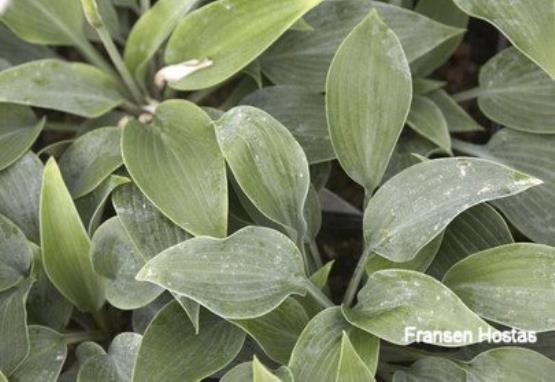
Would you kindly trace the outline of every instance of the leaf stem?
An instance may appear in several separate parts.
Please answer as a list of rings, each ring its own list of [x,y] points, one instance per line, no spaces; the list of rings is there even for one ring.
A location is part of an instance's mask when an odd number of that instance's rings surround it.
[[[453,99],[458,102],[462,102],[470,100],[478,97],[482,94],[484,90],[478,86],[478,87],[473,88],[457,93],[453,95],[452,96]]]
[[[357,291],[359,285],[365,272],[366,264],[369,258],[371,253],[374,253],[369,249],[365,248],[361,254],[358,262],[350,281],[346,292],[343,301],[343,305],[347,306],[347,307],[351,305],[353,301]]]
[[[107,313],[108,313],[104,306],[102,308],[97,311],[91,313],[91,314],[95,321],[97,325],[101,330],[103,332],[107,334],[111,332],[111,329],[110,320]]]
[[[89,41],[85,39],[76,39],[75,43],[77,47],[85,57],[87,61],[101,69],[116,78],[117,76],[113,69],[105,59],[103,58]]]
[[[323,308],[327,308],[335,306],[335,304],[316,286],[310,281],[306,279],[306,288],[308,292]]]
[[[139,87],[138,86],[128,70],[117,48],[104,24],[96,27],[95,28],[101,40],[117,70],[134,99],[139,104],[144,103],[144,98]]]
[[[494,159],[493,157],[484,146],[471,143],[467,142],[454,138],[452,138],[452,148],[457,151],[470,155],[479,157],[487,159]]]
[[[97,342],[102,341],[106,339],[106,334],[100,331],[85,331],[83,332],[71,332],[62,334],[64,343],[67,345],[80,343],[86,341],[92,341]]]
[[[312,240],[309,240],[309,248],[313,259],[317,269],[319,269],[323,266],[323,262],[319,251],[316,243],[314,239],[310,239]]]

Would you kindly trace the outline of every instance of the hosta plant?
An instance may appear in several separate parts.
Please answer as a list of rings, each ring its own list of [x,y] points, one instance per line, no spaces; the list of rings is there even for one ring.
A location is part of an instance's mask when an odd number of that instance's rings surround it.
[[[555,0],[157,0],[0,0],[0,381],[216,381],[230,382],[487,381],[551,381],[555,371]],[[458,49],[471,19],[503,42],[479,70],[478,86],[456,93],[436,73]],[[339,230],[320,232],[323,225],[339,229],[363,249],[352,262],[347,247],[323,245],[322,240]],[[361,205],[348,204],[336,179],[348,180]]]

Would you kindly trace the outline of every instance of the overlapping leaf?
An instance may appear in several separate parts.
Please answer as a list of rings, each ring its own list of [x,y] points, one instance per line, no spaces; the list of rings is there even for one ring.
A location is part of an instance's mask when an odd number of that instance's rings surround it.
[[[22,106],[6,104],[0,104],[0,171],[13,163],[27,151],[35,141],[42,130],[45,122],[44,120],[38,121],[31,109]]]
[[[555,160],[555,136],[530,134],[504,129],[495,134],[485,147],[470,144],[466,144],[461,150],[474,155],[492,159],[533,175],[543,180],[543,184],[528,191],[505,200],[499,200],[494,203],[503,213],[508,220],[520,231],[533,240],[539,243],[555,245],[555,176],[554,167],[547,165]]]
[[[317,163],[333,159],[335,155],[330,141],[325,114],[325,101],[324,96],[304,88],[296,86],[276,86],[262,88],[250,94],[241,101],[242,104],[251,105],[266,111],[290,130],[305,152],[309,163]]]
[[[0,214],[0,291],[13,287],[29,275],[32,259],[32,254],[26,238],[19,228],[8,219]]]
[[[241,106],[228,111],[217,123],[216,131],[220,147],[226,160],[242,190],[256,207],[268,218],[292,230],[291,236],[304,236],[306,229],[306,223],[303,216],[304,206],[310,184],[308,163],[304,152],[288,130],[270,115],[258,109],[248,106]]]
[[[17,35],[22,39],[31,43],[47,45],[77,45],[85,39],[83,25],[84,19],[80,2],[72,0],[58,0],[54,2],[47,0],[17,0],[11,2],[0,19]]]
[[[292,350],[301,332],[308,322],[308,316],[301,304],[292,298],[288,298],[284,302],[271,312],[258,318],[243,320],[234,320],[233,322],[239,326],[255,339],[269,357],[282,364],[287,364]]]
[[[340,46],[331,64],[326,85],[326,105],[330,136],[339,161],[351,178],[371,192],[378,186],[387,166],[388,161],[401,132],[409,110],[412,93],[412,85],[410,71],[406,58],[400,43],[395,35],[381,20],[376,11],[372,11],[349,35]]]
[[[467,210],[459,215],[450,223],[445,232],[441,246],[430,268],[430,274],[439,279],[441,279],[447,270],[458,261],[470,255],[486,249],[495,247],[513,242],[513,238],[508,226],[501,215],[493,208],[487,204],[480,204]]]
[[[30,349],[29,353],[26,359],[21,363],[10,377],[12,381],[30,381],[53,382],[57,381],[67,355],[67,346],[61,334],[47,327],[33,325],[29,327]]]
[[[154,4],[135,24],[132,29],[127,40],[124,56],[125,62],[131,73],[140,81],[144,81],[148,62],[155,54],[177,25],[181,18],[189,12],[199,1],[197,0],[161,0]]]
[[[151,123],[145,124],[135,121],[129,122],[123,131],[122,148],[125,165],[136,184],[152,203],[176,224],[194,235],[208,235],[222,238],[227,232],[227,183],[225,171],[225,163],[218,146],[210,118],[198,107],[190,102],[179,100],[170,100],[159,105]]]
[[[455,100],[448,95],[444,90],[440,89],[427,94],[427,97],[432,100],[441,111],[447,123],[449,131],[454,133],[472,131],[482,131],[483,127],[481,126],[469,116],[465,110],[457,104]]]
[[[179,25],[168,42],[165,57],[167,64],[176,64],[193,60],[212,60],[212,65],[175,82],[170,82],[170,86],[182,90],[192,90],[206,88],[217,84],[227,79],[245,67],[273,43],[284,32],[308,11],[322,1],[320,0],[283,0],[278,3],[273,0],[260,0],[255,2],[247,0],[220,0],[207,5],[188,15]]]
[[[329,1],[325,2],[307,14],[305,19],[315,30],[311,32],[295,31],[289,31],[261,57],[262,70],[275,84],[299,85],[317,91],[325,91],[325,81],[330,63],[340,44],[351,31],[369,12],[373,8],[377,9],[381,17],[399,38],[409,62],[423,55],[443,42],[462,32],[462,30],[443,25],[417,13],[396,6],[368,0],[348,0],[344,1]]]
[[[407,118],[407,124],[418,133],[429,140],[448,153],[451,151],[451,145],[448,124],[440,108],[432,101],[425,97],[419,96],[415,96],[412,100],[411,108]]]
[[[62,176],[54,159],[50,159],[45,167],[42,186],[40,208],[40,220],[41,244],[44,268],[49,278],[63,295],[82,311],[94,312],[104,303],[104,290],[103,283],[93,269],[93,264],[89,253],[90,245],[90,240],[84,227],[69,193],[63,181]]]
[[[369,249],[390,260],[397,262],[410,261],[420,249],[440,233],[459,214],[469,208],[480,203],[517,194],[542,183],[538,179],[491,161],[468,158],[449,158],[429,161],[415,165],[405,170],[384,184],[370,201],[365,212],[364,231],[366,245]]]
[[[553,282],[555,271],[555,248],[539,244],[524,243],[520,244],[510,244],[485,250],[472,255],[456,263],[444,276],[443,282],[457,294],[473,311],[492,321],[524,330],[545,331],[555,330],[555,307],[553,300],[555,289]]]
[[[108,382],[131,382],[139,348],[141,344],[142,336],[135,333],[125,332],[117,335],[111,343],[107,353],[95,355],[88,358],[81,366],[77,376],[77,382],[92,382],[101,380]]]
[[[469,15],[483,19],[493,24],[520,50],[545,70],[555,80],[555,46],[550,43],[555,33],[555,9],[552,0],[520,0],[505,2],[493,0],[454,0],[457,5]]]
[[[313,318],[303,331],[293,351],[289,365],[296,380],[310,382],[334,382],[342,380],[337,378],[337,374],[342,365],[341,353],[343,338],[343,332],[347,334],[355,351],[363,364],[358,366],[366,366],[372,374],[376,371],[380,340],[352,326],[343,318],[339,307],[334,307],[325,310]]]
[[[120,309],[128,310],[140,308],[155,299],[162,291],[158,286],[135,280],[135,276],[146,262],[147,258],[133,244],[120,222],[119,218],[115,217],[102,224],[93,237],[91,251],[95,271],[106,279],[106,299],[114,306]]]
[[[66,184],[73,198],[79,198],[91,192],[98,186],[116,169],[123,164],[120,147],[121,133],[120,129],[113,127],[107,127],[94,130],[88,133],[83,135],[70,144],[61,156],[59,160],[59,165]]]
[[[551,79],[544,71],[514,48],[508,48],[497,55],[482,67],[480,74],[480,86],[478,96],[478,103],[481,110],[491,119],[505,126],[530,133],[555,133],[555,111],[553,107],[555,100],[555,79]]]
[[[133,376],[133,381],[138,382],[157,380],[178,381],[199,381],[221,369],[234,359],[239,352],[243,344],[245,336],[240,329],[203,309],[200,318],[200,327],[204,329],[197,335],[184,312],[177,302],[172,302],[161,310],[147,328],[140,347]]]
[[[139,273],[136,279],[152,282],[195,300],[217,314],[227,318],[242,319],[259,317],[268,313],[278,306],[291,294],[305,295],[308,281],[305,276],[302,257],[295,245],[285,236],[276,231],[260,227],[247,227],[224,239],[217,239],[202,237],[189,240],[168,249],[149,261]]]
[[[392,269],[379,271],[370,275],[363,289],[359,292],[357,305],[353,309],[343,308],[344,315],[350,323],[378,337],[399,345],[407,345],[419,340],[441,346],[452,347],[462,346],[481,341],[480,334],[492,328],[474,313],[449,289],[433,278],[414,271]],[[430,333],[434,331],[465,332],[470,332],[471,336],[465,336],[459,340],[450,341],[435,337],[431,338],[417,338],[416,331],[422,331]]]
[[[109,75],[90,65],[79,63],[71,63],[54,59],[45,59],[24,64],[10,68],[0,72],[0,102],[13,103],[62,111],[90,118],[99,116],[122,104],[124,100],[120,87]]]

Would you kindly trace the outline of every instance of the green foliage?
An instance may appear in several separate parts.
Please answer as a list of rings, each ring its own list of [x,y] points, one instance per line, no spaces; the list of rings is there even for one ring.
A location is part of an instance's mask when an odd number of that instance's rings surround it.
[[[554,0],[54,0],[0,0],[0,381],[134,382],[167,381],[280,382],[549,381],[555,375],[555,45]],[[440,70],[458,50],[471,17],[491,23],[510,44],[477,67],[478,87],[453,94],[451,77]],[[363,247],[351,276],[348,245]],[[341,197],[349,194],[362,205],[352,205]],[[346,194],[340,184],[352,184]]]

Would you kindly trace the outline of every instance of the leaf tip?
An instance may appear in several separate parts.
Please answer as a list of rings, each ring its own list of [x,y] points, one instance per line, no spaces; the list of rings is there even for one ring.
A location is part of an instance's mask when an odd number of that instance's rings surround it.
[[[529,188],[541,185],[545,182],[544,181],[538,178],[520,172],[516,172],[513,177],[514,181],[514,184],[516,187]]]

